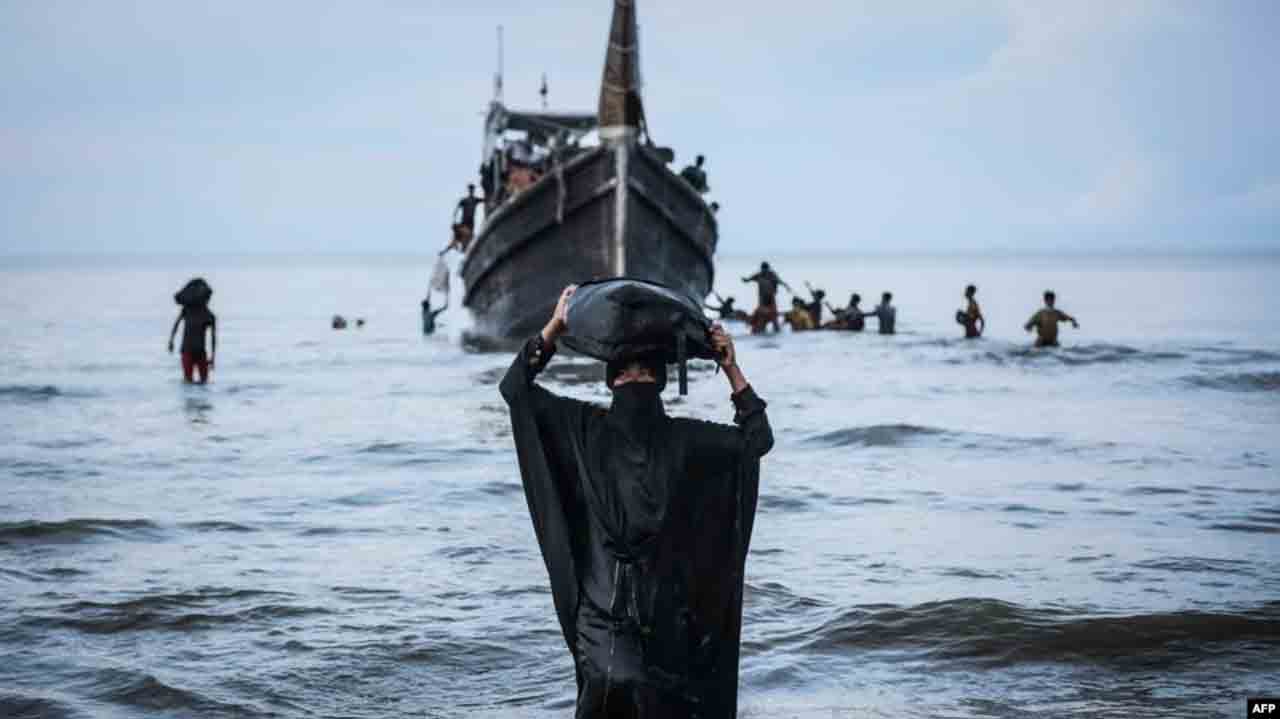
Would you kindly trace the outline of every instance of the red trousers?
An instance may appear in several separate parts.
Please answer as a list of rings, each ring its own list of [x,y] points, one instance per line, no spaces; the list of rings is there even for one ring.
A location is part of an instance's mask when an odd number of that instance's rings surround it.
[[[204,352],[199,353],[181,352],[181,359],[183,374],[186,382],[193,382],[193,371],[198,371],[199,377],[199,382],[202,384],[207,382],[209,370],[209,365],[207,356]]]

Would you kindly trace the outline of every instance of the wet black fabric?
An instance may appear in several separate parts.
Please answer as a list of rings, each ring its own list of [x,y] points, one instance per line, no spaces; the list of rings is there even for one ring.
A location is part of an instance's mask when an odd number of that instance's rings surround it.
[[[685,343],[684,357],[714,359],[716,355],[708,337],[710,323],[706,318],[700,303],[682,293],[657,283],[629,278],[619,278],[584,283],[578,286],[567,307],[567,325],[572,329],[560,340],[566,347],[587,356],[606,361],[653,355],[661,356],[669,365],[681,361],[677,342]]]
[[[706,318],[699,303],[681,292],[657,283],[629,278],[617,278],[584,283],[577,288],[567,307],[567,325],[572,329],[561,340],[565,346],[579,353],[614,364],[638,358],[678,365],[680,394],[687,394],[687,357],[714,359],[717,355],[710,341],[710,323]]]
[[[509,406],[520,471],[534,529],[548,573],[558,619],[577,671],[577,717],[693,717],[719,719],[735,716],[744,568],[758,496],[759,460],[773,444],[764,404],[749,387],[734,396],[735,426],[668,417],[654,384],[632,383],[619,387],[608,410],[553,394],[533,381],[550,357],[539,354],[536,339],[519,353],[500,385]]]

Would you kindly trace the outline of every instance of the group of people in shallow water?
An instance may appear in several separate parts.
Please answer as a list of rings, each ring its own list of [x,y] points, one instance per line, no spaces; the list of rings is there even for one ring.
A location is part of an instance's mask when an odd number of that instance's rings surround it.
[[[706,308],[717,314],[720,320],[742,321],[748,324],[752,334],[761,334],[769,330],[779,332],[783,321],[794,331],[829,330],[864,331],[867,317],[877,319],[879,334],[895,335],[897,309],[892,303],[892,292],[882,292],[880,303],[867,312],[861,308],[861,295],[853,292],[846,307],[833,307],[826,299],[826,292],[805,283],[809,296],[808,302],[796,293],[772,268],[768,262],[762,262],[758,272],[742,279],[743,283],[756,283],[758,292],[758,302],[754,311],[749,313],[738,308],[734,297],[723,297],[713,292],[717,305],[706,303]],[[1068,322],[1078,329],[1078,320],[1056,308],[1056,295],[1051,289],[1044,293],[1044,307],[1034,313],[1024,326],[1025,331],[1036,330],[1036,347],[1058,346],[1058,324]],[[964,289],[965,308],[956,312],[955,321],[963,327],[965,338],[980,338],[986,329],[986,321],[976,299],[977,287],[971,284]],[[779,312],[777,297],[779,288],[784,288],[793,295],[790,310]],[[824,309],[830,313],[830,319],[824,322]]]

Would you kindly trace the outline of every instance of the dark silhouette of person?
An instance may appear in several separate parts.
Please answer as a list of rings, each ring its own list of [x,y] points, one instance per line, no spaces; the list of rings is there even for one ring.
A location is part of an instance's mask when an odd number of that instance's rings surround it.
[[[878,328],[879,334],[886,335],[890,335],[895,334],[896,324],[896,308],[891,305],[892,293],[885,291],[882,295],[882,302],[872,311],[863,316],[875,316],[878,320]]]
[[[967,301],[966,309],[956,318],[962,320],[966,338],[979,338],[985,330],[985,319],[975,298],[977,289],[975,285],[970,284],[965,289],[964,295]]]
[[[483,200],[474,194],[475,186],[472,184],[467,184],[467,195],[460,199],[454,213],[454,221],[459,224],[469,229],[473,230],[475,225],[476,213],[476,209],[478,205],[482,204]]]
[[[694,189],[702,195],[709,191],[706,173],[703,167],[705,159],[703,155],[696,156],[696,164],[687,166],[681,171],[680,176]]]
[[[825,291],[821,289],[815,289],[806,282],[806,287],[809,291],[813,301],[804,304],[810,315],[816,327],[820,327],[822,323],[823,301],[825,297]]]
[[[1058,347],[1058,323],[1063,322],[1070,322],[1074,328],[1079,329],[1079,324],[1075,318],[1060,310],[1055,307],[1056,294],[1051,289],[1043,294],[1045,306],[1032,315],[1023,328],[1029,332],[1034,328],[1037,332],[1036,347]]]
[[[799,297],[792,297],[792,309],[784,314],[784,320],[791,328],[793,332],[806,331],[816,329],[817,325],[814,321],[806,303]]]
[[[779,318],[777,307],[777,294],[779,286],[786,287],[789,292],[793,290],[777,275],[767,261],[761,263],[760,271],[743,279],[743,283],[756,282],[758,290],[758,305],[752,317],[752,332],[756,334],[763,331],[766,326],[771,324],[775,332],[780,331]]]
[[[429,335],[433,334],[437,327],[437,317],[447,309],[449,305],[447,297],[445,304],[441,308],[433,310],[431,306],[430,297],[429,295],[421,301],[422,325],[422,330],[424,335]]]
[[[717,313],[720,320],[737,320],[742,321],[748,319],[748,315],[743,311],[737,309],[735,305],[735,298],[731,296],[727,298],[721,298],[717,293],[713,293],[720,304],[718,307],[710,304],[705,304],[706,308]]]
[[[853,293],[846,308],[833,308],[828,303],[827,308],[835,315],[835,319],[824,326],[827,328],[855,331],[860,332],[864,330],[866,314],[862,311],[859,305],[861,299],[859,294]]]
[[[191,383],[197,373],[199,384],[205,384],[214,365],[217,341],[216,326],[216,316],[209,309],[207,305],[187,305],[182,307],[172,327],[168,343],[168,350],[171,354],[174,350],[174,339],[180,322],[183,326],[180,358],[185,383]],[[210,351],[206,354],[205,336],[208,331],[210,339]]]
[[[474,195],[475,185],[467,184],[467,195],[460,199],[455,209],[452,227],[452,236],[450,242],[440,254],[456,249],[460,252],[465,253],[474,235],[474,230],[476,215],[476,207],[482,204],[484,200]]]
[[[774,444],[764,402],[755,394],[738,363],[731,337],[717,324],[709,335],[730,386],[734,426],[667,416],[660,395],[667,377],[665,360],[652,356],[625,357],[606,364],[605,381],[613,397],[608,410],[552,393],[534,381],[555,354],[557,341],[566,331],[567,306],[575,287],[564,290],[551,319],[518,353],[499,387],[509,409],[522,482],[564,640],[574,660],[577,688],[576,717],[734,717],[736,712],[744,571],[758,494],[760,460]]]

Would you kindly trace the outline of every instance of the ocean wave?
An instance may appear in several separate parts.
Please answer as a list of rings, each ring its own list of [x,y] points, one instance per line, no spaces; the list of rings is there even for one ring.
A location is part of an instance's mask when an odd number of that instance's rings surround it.
[[[205,532],[225,532],[246,533],[259,531],[256,528],[230,521],[209,520],[182,524],[182,528]]]
[[[1246,522],[1228,522],[1216,523],[1208,525],[1208,529],[1257,534],[1280,534],[1280,524],[1276,524],[1253,522]]]
[[[758,500],[759,510],[766,512],[803,512],[811,509],[811,504],[804,498],[796,496],[771,492],[764,492],[759,495]]]
[[[1203,366],[1225,366],[1249,364],[1268,362],[1280,362],[1280,353],[1265,350],[1208,346],[1194,347],[1195,351],[1209,355],[1208,357],[1198,357],[1196,363]]]
[[[80,518],[60,521],[44,521],[0,522],[0,544],[27,543],[72,543],[104,537],[121,538],[143,538],[155,536],[161,531],[159,525],[144,519],[127,520],[116,519]]]
[[[943,362],[954,365],[971,364],[993,364],[998,366],[1054,364],[1074,367],[1081,366],[1126,364],[1147,364],[1188,359],[1188,354],[1179,351],[1135,348],[1123,345],[1101,343],[1047,348],[1040,348],[1029,345],[974,345],[974,351],[964,351],[970,346],[967,341],[956,340],[955,344],[965,345],[952,353]],[[921,343],[927,345],[932,344],[949,349],[951,344],[936,343]]]
[[[241,383],[225,385],[220,385],[218,388],[222,394],[234,396],[237,395],[251,393],[266,393],[281,389],[285,386],[277,383],[268,383]]]
[[[1144,661],[1175,660],[1212,654],[1213,646],[1232,642],[1270,645],[1271,652],[1280,646],[1280,602],[1270,602],[1240,613],[1214,613],[1187,611],[1119,616],[1088,616],[1065,608],[1029,608],[995,599],[965,598],[909,606],[877,605],[851,608],[808,632],[773,642],[783,648],[822,653],[864,650],[887,650],[911,652],[930,659],[955,660],[1001,665],[1029,662],[1105,662],[1132,659]]]
[[[194,712],[198,715],[222,715],[251,716],[255,714],[247,707],[218,701],[201,693],[171,685],[150,674],[116,669],[106,669],[95,672],[93,697],[101,701],[149,710],[187,712]]]
[[[416,453],[423,450],[417,445],[410,442],[376,442],[363,446],[355,451],[359,454],[403,454]]]
[[[14,692],[0,692],[0,716],[9,719],[77,719],[88,715],[78,710],[71,705],[48,697],[27,695]]]
[[[1280,372],[1276,371],[1258,372],[1235,373],[1216,375],[1193,375],[1182,378],[1183,383],[1199,388],[1235,392],[1269,392],[1280,391]]]
[[[1181,573],[1187,572],[1199,574],[1208,573],[1230,574],[1250,576],[1254,575],[1251,562],[1244,560],[1208,558],[1198,557],[1164,557],[1164,558],[1145,560],[1134,563],[1134,567],[1147,570]]]
[[[0,458],[0,470],[10,473],[13,477],[28,478],[34,478],[43,480],[66,479],[77,475],[72,468],[58,463],[41,460],[31,460],[8,458]]]
[[[823,434],[810,439],[808,443],[834,447],[839,447],[855,445],[870,447],[896,447],[921,437],[934,437],[951,434],[946,430],[909,424],[889,424],[847,428]]]
[[[52,385],[0,385],[0,400],[6,400],[18,402],[35,402],[46,401],[61,396],[62,392],[56,387]]]
[[[829,448],[856,446],[870,448],[907,446],[927,442],[964,449],[1012,450],[1022,448],[1040,448],[1059,444],[1059,440],[1049,437],[1021,437],[956,431],[935,427],[907,424],[883,424],[844,428],[808,438],[806,444]],[[1091,446],[1070,446],[1062,448],[1066,451],[1080,451]]]
[[[324,609],[287,603],[294,596],[284,592],[222,588],[202,588],[184,592],[155,594],[116,602],[78,601],[58,606],[55,614],[26,615],[22,623],[41,629],[53,627],[72,629],[89,634],[111,634],[142,631],[194,631],[229,625],[249,623],[272,624],[283,619],[329,612]]]

